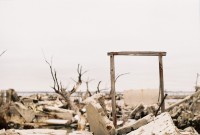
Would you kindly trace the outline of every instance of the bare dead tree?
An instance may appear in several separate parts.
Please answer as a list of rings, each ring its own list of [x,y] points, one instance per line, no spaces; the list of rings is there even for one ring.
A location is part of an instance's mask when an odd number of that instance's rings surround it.
[[[100,85],[102,82],[103,81],[99,81],[97,87],[96,93],[99,93],[104,90],[108,90],[109,88],[100,89]]]
[[[86,82],[85,80],[86,86],[86,92],[89,96],[93,96],[92,95],[89,89],[89,83],[93,81],[95,79],[90,79],[88,78]]]
[[[4,54],[7,50],[3,50],[5,51],[1,52],[0,57]]]
[[[78,65],[77,71],[78,75],[78,81],[76,81],[74,80],[76,84],[74,86],[70,92],[70,94],[72,94],[77,91],[77,89],[81,86],[82,82],[82,76],[88,71],[83,71],[82,69],[82,65],[81,67],[79,63]]]
[[[129,74],[131,73],[125,73],[117,75],[116,79],[115,77],[115,82],[122,76]]]
[[[87,98],[87,97],[91,97],[92,95],[89,88],[89,83],[93,81],[95,79],[90,79],[88,77],[86,81],[84,81],[86,85],[86,92],[83,96],[82,98],[83,100]]]
[[[100,93],[100,87],[101,81],[99,81],[97,86],[97,90],[96,93]]]
[[[78,63],[77,73],[78,71],[78,81],[76,81],[76,83],[71,90],[67,90],[67,88],[63,87],[62,82],[60,81],[58,81],[57,74],[56,70],[53,68],[52,63],[52,57],[51,59],[51,63],[49,63],[46,59],[45,57],[46,64],[47,63],[49,66],[51,74],[54,84],[52,87],[57,94],[61,95],[68,104],[68,107],[73,110],[76,110],[77,112],[77,108],[74,104],[70,99],[71,94],[72,94],[77,91],[80,86],[81,86],[82,82],[82,75],[86,73],[86,71],[83,72],[82,69],[82,65],[81,67]]]
[[[119,78],[125,75],[131,74],[129,73],[123,73],[118,75],[117,76],[115,79],[115,84]],[[110,98],[111,96],[111,90],[110,92]]]
[[[198,86],[198,81],[200,74],[198,72],[197,74],[195,86],[196,91],[198,91],[200,88],[200,86]]]

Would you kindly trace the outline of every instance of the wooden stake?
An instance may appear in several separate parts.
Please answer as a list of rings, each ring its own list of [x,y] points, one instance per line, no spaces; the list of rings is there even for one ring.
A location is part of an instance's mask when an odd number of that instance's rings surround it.
[[[164,99],[164,85],[163,72],[163,66],[162,57],[160,54],[159,59],[159,70],[160,84],[159,90],[161,95],[161,101],[165,100]],[[161,107],[161,112],[164,112],[165,110],[165,103],[164,101]]]
[[[115,86],[115,68],[114,59],[114,55],[110,55],[110,68],[111,82],[111,92],[110,93],[112,97],[112,111],[113,123],[116,128],[117,125],[116,110],[116,102],[115,95],[116,97]]]

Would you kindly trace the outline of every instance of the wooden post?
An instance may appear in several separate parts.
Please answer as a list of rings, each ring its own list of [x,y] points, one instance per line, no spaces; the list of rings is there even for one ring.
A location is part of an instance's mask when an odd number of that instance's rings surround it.
[[[163,68],[162,55],[160,55],[159,58],[159,70],[160,84],[159,91],[161,92],[159,92],[161,95],[161,102],[164,98],[164,83],[163,72]],[[165,103],[164,101],[161,107],[161,112],[164,112],[165,110]]]
[[[6,103],[10,103],[11,99],[11,91],[10,90],[6,90]]]
[[[3,90],[0,90],[0,107],[3,103]]]
[[[158,56],[159,58],[159,73],[160,79],[159,96],[161,97],[161,101],[164,100],[164,86],[163,71],[162,56],[166,56],[166,52],[162,52],[148,51],[123,51],[119,52],[108,52],[107,55],[110,56],[110,67],[111,83],[111,90],[110,95],[112,98],[112,111],[113,123],[116,128],[117,123],[116,112],[116,102],[115,95],[116,97],[115,86],[115,69],[114,60],[114,56],[117,55],[135,56]],[[164,112],[165,110],[165,104],[164,101],[161,107],[161,112]]]
[[[110,55],[110,68],[111,82],[111,89],[110,96],[112,96],[112,111],[113,123],[116,128],[117,123],[116,112],[116,102],[115,95],[116,97],[115,86],[115,68],[114,59],[114,55]]]

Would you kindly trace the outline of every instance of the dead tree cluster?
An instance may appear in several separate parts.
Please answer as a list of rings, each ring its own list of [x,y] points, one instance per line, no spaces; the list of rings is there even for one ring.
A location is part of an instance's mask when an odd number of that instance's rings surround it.
[[[58,80],[57,76],[57,72],[56,71],[53,67],[52,64],[52,59],[50,64],[46,59],[45,59],[46,62],[49,66],[51,74],[54,84],[52,87],[56,93],[62,96],[68,105],[68,107],[69,109],[76,110],[76,108],[72,101],[70,100],[70,96],[78,90],[81,85],[83,81],[82,80],[82,76],[88,71],[84,71],[82,70],[82,66],[78,64],[77,71],[78,75],[78,79],[76,82],[74,79],[75,83],[75,84],[71,90],[70,90],[65,87],[64,88],[62,82]]]

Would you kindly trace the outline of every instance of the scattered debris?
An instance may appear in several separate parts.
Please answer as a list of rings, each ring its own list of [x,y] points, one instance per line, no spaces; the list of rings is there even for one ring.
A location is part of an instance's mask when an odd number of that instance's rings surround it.
[[[192,95],[189,96],[177,103],[173,104],[167,108],[168,113],[163,113],[156,117],[155,116],[156,112],[159,108],[158,104],[145,104],[141,102],[134,106],[125,104],[124,100],[124,96],[120,94],[116,96],[116,115],[118,119],[116,128],[113,124],[111,101],[108,93],[93,93],[85,99],[80,99],[77,103],[77,98],[70,98],[70,101],[78,107],[78,110],[71,110],[66,101],[58,93],[48,94],[37,94],[24,97],[18,97],[18,100],[13,100],[11,97],[9,102],[1,105],[0,110],[0,129],[1,127],[0,135],[8,134],[11,135],[17,135],[42,134],[47,135],[60,134],[60,135],[64,134],[68,131],[70,135],[92,135],[90,134],[99,135],[103,134],[108,135],[116,135],[114,134],[122,135],[126,134],[133,135],[131,134],[138,135],[136,134],[147,135],[153,132],[155,135],[166,134],[188,134],[195,135],[199,133],[200,119],[200,92],[198,91]],[[26,131],[21,129],[30,129]],[[8,91],[14,91],[13,89]],[[61,129],[59,130],[53,130],[55,129]]]
[[[200,91],[198,91],[193,94],[189,96],[188,96],[176,103],[169,106],[166,110],[170,112],[172,118],[175,124],[178,128],[183,129],[191,126],[195,128],[199,133],[200,131],[200,127],[199,129],[200,123]]]

